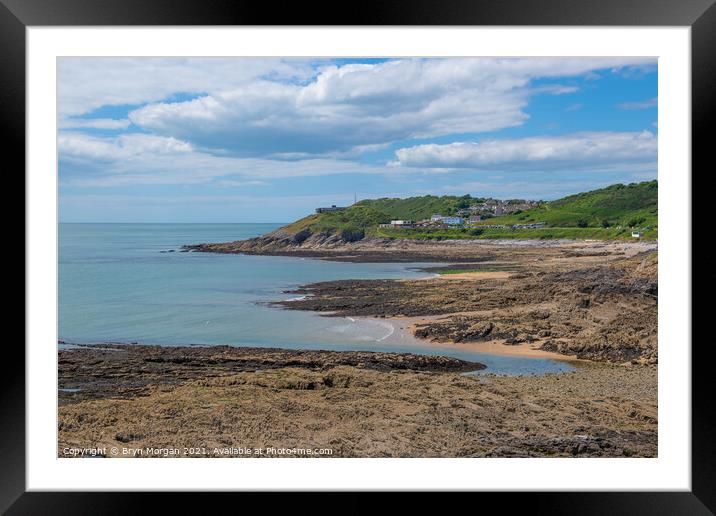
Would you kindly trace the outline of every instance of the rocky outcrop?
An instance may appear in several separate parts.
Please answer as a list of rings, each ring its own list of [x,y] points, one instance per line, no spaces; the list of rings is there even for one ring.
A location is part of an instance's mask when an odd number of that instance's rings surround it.
[[[656,249],[655,242],[583,242],[552,240],[428,240],[367,237],[362,230],[331,232],[317,232],[306,229],[298,231],[288,231],[282,228],[262,236],[250,239],[221,243],[190,244],[182,247],[183,252],[203,252],[313,257],[339,261],[364,262],[431,262],[446,263],[477,262],[484,261],[494,253],[509,252],[511,258],[523,256],[542,259],[546,256],[570,257],[585,262],[607,256],[625,256],[640,252],[649,252]]]
[[[183,246],[183,249],[200,252],[233,253],[260,254],[285,253],[298,250],[307,251],[319,249],[333,249],[360,240],[359,235],[351,233],[312,232],[306,229],[295,233],[289,233],[280,229],[262,236],[250,239],[224,243],[209,243]]]
[[[449,357],[396,353],[347,351],[343,352],[221,346],[199,347],[179,347],[115,344],[98,344],[59,351],[59,397],[61,403],[73,403],[88,399],[112,398],[131,398],[141,394],[149,384],[176,384],[191,380],[235,374],[241,372],[253,372],[285,368],[294,368],[328,372],[337,367],[346,366],[381,372],[402,371],[449,372],[464,372],[485,369],[484,364]],[[335,385],[340,380],[328,375],[324,382],[297,388],[312,389]]]
[[[508,278],[475,280],[463,279],[452,280],[438,279],[404,281],[386,280],[348,280],[317,283],[303,287],[293,292],[304,295],[301,299],[275,303],[286,308],[326,312],[334,316],[420,317],[427,316],[443,316],[414,326],[416,337],[443,342],[463,343],[498,340],[508,345],[532,343],[544,350],[596,361],[653,364],[657,362],[658,312],[658,287],[656,253],[651,253],[598,266],[580,267],[578,263],[567,270],[550,271],[546,265],[540,272],[531,272],[525,267]]]
[[[468,375],[397,370],[387,373],[358,367],[338,366],[326,370],[301,367],[282,367],[225,373],[222,365],[200,367],[196,377],[168,384],[173,374],[190,374],[172,362],[161,363],[167,372],[157,377],[156,362],[150,367],[123,351],[104,351],[115,358],[112,370],[106,369],[109,356],[92,359],[91,350],[73,351],[86,367],[80,374],[89,379],[92,370],[97,369],[96,381],[116,381],[116,388],[92,399],[90,379],[83,386],[89,394],[83,399],[61,401],[58,411],[58,456],[67,457],[66,447],[103,448],[110,459],[112,448],[148,449],[180,448],[179,456],[239,457],[223,453],[224,447],[330,448],[332,457],[655,457],[658,449],[657,367],[626,368],[604,366],[582,367],[571,373],[535,376]],[[123,391],[130,370],[135,378],[145,377],[149,382],[132,396]]]

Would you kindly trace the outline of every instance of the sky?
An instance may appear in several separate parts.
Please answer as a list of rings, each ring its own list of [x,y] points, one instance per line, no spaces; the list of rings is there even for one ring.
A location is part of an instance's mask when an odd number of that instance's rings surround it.
[[[406,197],[426,194],[549,200],[613,184],[657,179],[657,63],[655,58],[440,58],[360,59],[176,58],[58,58],[58,157],[60,222],[289,222],[313,212],[317,206],[350,205],[355,198]]]

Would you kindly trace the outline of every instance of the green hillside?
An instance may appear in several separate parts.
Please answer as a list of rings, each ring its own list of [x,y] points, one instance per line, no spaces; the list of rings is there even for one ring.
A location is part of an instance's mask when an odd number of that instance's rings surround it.
[[[436,196],[428,195],[403,199],[397,198],[386,198],[363,200],[342,211],[310,215],[282,228],[291,233],[296,233],[307,229],[313,232],[318,231],[343,232],[347,235],[353,233],[355,237],[383,223],[387,223],[395,219],[420,220],[429,218],[434,214],[451,215],[475,202],[480,202],[484,199],[474,198],[468,195],[460,197],[454,196]]]
[[[616,184],[605,188],[573,195],[557,200],[545,203],[537,207],[520,213],[491,218],[479,223],[483,225],[503,224],[508,225],[544,221],[551,227],[611,227],[615,226],[634,227],[656,227],[658,223],[658,211],[657,207],[658,189],[657,180],[647,182],[627,184]]]
[[[454,215],[458,210],[469,207],[471,204],[484,201],[482,198],[476,198],[466,195],[461,197],[453,196],[441,196],[425,195],[427,196],[414,197],[402,199],[398,198],[384,198],[360,201],[356,206],[361,206],[374,209],[385,214],[392,219],[422,220],[430,218],[433,214]]]
[[[468,196],[425,196],[402,199],[396,198],[387,198],[364,200],[341,211],[310,215],[281,229],[289,233],[308,232],[324,232],[340,234],[347,240],[357,240],[367,236],[378,236],[388,238],[444,239],[449,238],[600,238],[607,239],[630,238],[630,228],[635,227],[642,229],[646,238],[656,238],[658,222],[657,198],[659,184],[655,181],[627,184],[616,184],[605,188],[573,195],[557,200],[543,203],[536,207],[523,212],[486,219],[471,228],[439,229],[422,228],[408,229],[378,228],[379,224],[387,223],[394,219],[418,221],[430,218],[432,214],[453,215],[459,210],[485,199]],[[548,228],[539,229],[483,228],[479,226],[525,224],[533,222],[547,222]]]

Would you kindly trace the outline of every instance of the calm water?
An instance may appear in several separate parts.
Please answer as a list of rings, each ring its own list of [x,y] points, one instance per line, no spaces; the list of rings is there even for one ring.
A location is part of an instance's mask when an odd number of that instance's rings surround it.
[[[396,331],[389,322],[345,318],[323,317],[313,313],[283,310],[266,306],[265,302],[292,298],[284,292],[304,283],[342,279],[423,277],[425,273],[410,269],[421,264],[367,264],[341,263],[302,258],[186,253],[178,252],[182,244],[229,241],[254,237],[277,228],[280,224],[59,224],[59,339],[71,342],[115,341],[166,344],[222,344],[292,348],[399,351],[452,356],[486,363],[489,372],[511,374],[534,374],[571,370],[569,365],[551,360],[502,357],[448,348],[434,348]]]

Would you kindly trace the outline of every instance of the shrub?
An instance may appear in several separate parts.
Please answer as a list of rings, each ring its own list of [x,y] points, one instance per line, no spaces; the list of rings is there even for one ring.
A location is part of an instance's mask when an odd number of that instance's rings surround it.
[[[340,235],[343,240],[348,242],[352,242],[357,241],[363,239],[365,234],[363,229],[355,228],[345,228],[340,231]]]

